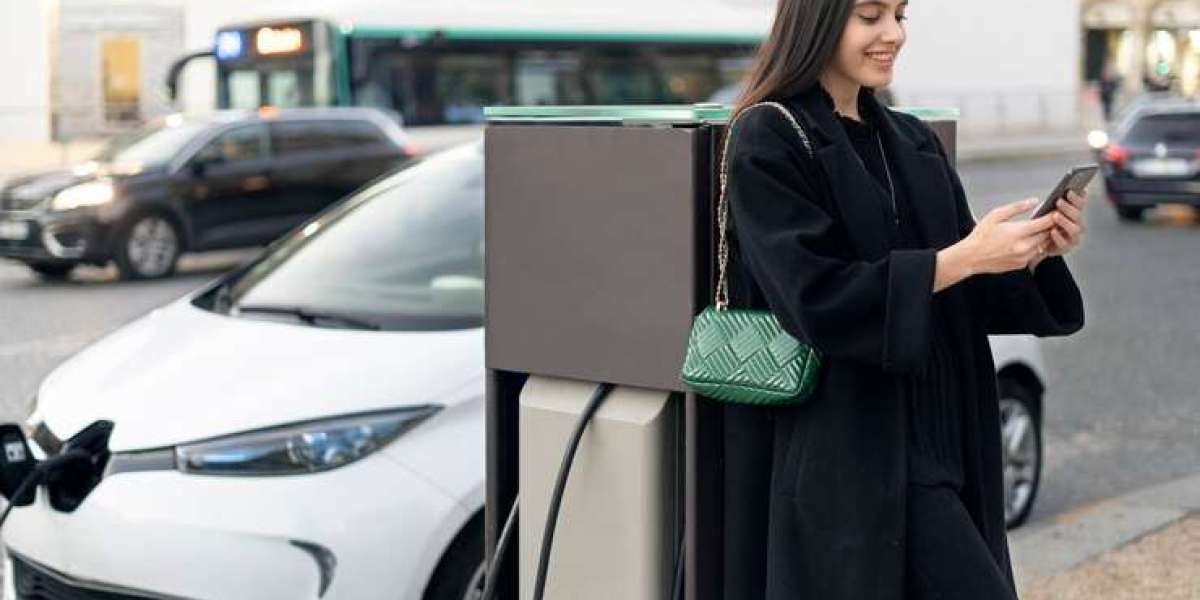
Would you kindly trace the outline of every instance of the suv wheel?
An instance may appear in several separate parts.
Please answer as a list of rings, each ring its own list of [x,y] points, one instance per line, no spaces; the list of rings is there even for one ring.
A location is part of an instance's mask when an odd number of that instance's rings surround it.
[[[33,263],[28,263],[29,268],[42,278],[53,280],[61,280],[67,278],[77,265],[70,262],[35,262]]]
[[[1012,379],[1002,377],[999,382],[999,401],[1001,432],[1005,518],[1007,528],[1012,529],[1024,523],[1029,516],[1039,487],[1043,458],[1041,422],[1034,394]]]
[[[123,226],[116,238],[115,260],[122,279],[150,279],[168,276],[174,271],[181,249],[181,238],[179,230],[172,219],[157,213],[147,213],[133,217]]]

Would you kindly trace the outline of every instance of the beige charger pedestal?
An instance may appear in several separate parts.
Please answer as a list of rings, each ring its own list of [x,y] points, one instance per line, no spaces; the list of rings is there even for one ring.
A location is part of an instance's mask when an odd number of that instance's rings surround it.
[[[590,396],[603,381],[616,386],[582,438],[566,488],[549,566],[546,599],[659,600],[670,597],[677,561],[683,559],[685,596],[690,600],[719,598],[723,587],[721,406],[687,391],[678,378],[693,317],[711,302],[714,281],[715,167],[729,110],[717,105],[599,107],[504,107],[487,109],[485,190],[487,423],[486,543],[490,561],[512,502],[520,494],[519,528],[504,560],[497,598],[527,600],[532,594],[547,507],[567,442]],[[953,153],[955,112],[912,110],[932,123]]]

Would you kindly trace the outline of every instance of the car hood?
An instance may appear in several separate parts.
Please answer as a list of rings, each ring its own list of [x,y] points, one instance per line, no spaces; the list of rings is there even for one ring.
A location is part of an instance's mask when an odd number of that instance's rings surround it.
[[[13,198],[29,200],[36,200],[49,197],[69,187],[101,178],[108,178],[118,180],[135,180],[140,177],[157,175],[165,171],[165,164],[119,164],[88,162],[65,169],[57,169],[34,172],[17,175],[4,180],[3,189],[5,194]]]
[[[47,197],[75,184],[84,182],[94,179],[94,174],[87,174],[68,169],[57,169],[17,175],[8,179],[4,182],[4,193],[13,198],[33,200]]]
[[[42,384],[33,420],[41,420],[59,438],[66,439],[95,420],[111,420],[115,425],[109,448],[115,451],[157,448],[223,435],[311,419],[411,405],[454,404],[479,395],[463,392],[483,385],[483,329],[436,332],[384,332],[330,329],[223,316],[195,307],[184,299],[137,320],[80,352],[55,370]]]

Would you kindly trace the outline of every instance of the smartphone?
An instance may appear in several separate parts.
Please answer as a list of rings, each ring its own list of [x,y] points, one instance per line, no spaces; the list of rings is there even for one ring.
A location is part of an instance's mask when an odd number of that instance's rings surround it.
[[[1065,197],[1068,191],[1083,192],[1099,170],[1098,165],[1092,164],[1072,168],[1068,172],[1044,201],[1030,215],[1029,219],[1034,220],[1054,211],[1058,200]]]

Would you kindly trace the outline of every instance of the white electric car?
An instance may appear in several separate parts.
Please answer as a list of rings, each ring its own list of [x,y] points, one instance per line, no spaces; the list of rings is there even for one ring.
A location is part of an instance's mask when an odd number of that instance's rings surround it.
[[[377,182],[273,245],[261,258],[208,287],[133,322],[68,360],[43,382],[32,421],[36,445],[52,447],[98,419],[112,421],[111,457],[102,481],[72,513],[51,507],[44,487],[34,505],[15,509],[2,531],[8,555],[5,598],[105,598],[284,599],[313,598],[459,599],[482,559],[483,455],[483,146],[476,144],[451,150]]]
[[[3,585],[8,600],[151,598],[291,600],[299,598],[459,600],[482,559],[483,447],[483,146],[475,144],[447,151],[379,181],[280,241],[248,266],[115,332],[63,364],[44,381],[31,422],[37,447],[48,453],[94,421],[111,420],[110,459],[101,482],[69,513],[42,487],[33,506],[16,508],[2,530],[8,553]],[[1025,518],[1036,492],[1040,459],[1041,357],[1033,337],[993,339],[1001,389],[1010,523]]]

